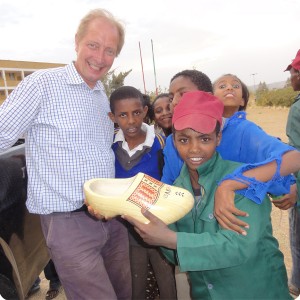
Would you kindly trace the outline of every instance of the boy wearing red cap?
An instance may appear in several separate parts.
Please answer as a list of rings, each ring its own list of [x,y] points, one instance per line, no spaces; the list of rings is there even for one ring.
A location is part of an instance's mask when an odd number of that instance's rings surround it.
[[[272,227],[270,218],[271,206],[270,201],[265,201],[260,205],[246,199],[243,195],[235,193],[235,206],[250,213],[247,219],[251,229],[246,237],[230,230],[222,229],[213,214],[214,206],[214,197],[219,181],[226,175],[233,172],[242,165],[240,163],[223,160],[216,150],[221,138],[220,126],[222,121],[223,103],[213,95],[201,91],[185,92],[180,102],[175,108],[172,121],[174,143],[184,163],[180,175],[175,181],[175,185],[186,189],[194,194],[195,201],[194,208],[184,217],[175,223],[167,226],[148,211],[142,212],[151,222],[146,225],[126,216],[123,217],[133,224],[137,231],[146,242],[155,245],[160,245],[165,256],[174,264],[178,264],[181,270],[188,272],[190,280],[192,299],[291,299],[287,283],[287,277],[282,254],[278,248],[278,242],[272,235]]]
[[[298,194],[297,205],[293,207],[289,210],[290,241],[291,254],[292,258],[292,269],[289,287],[291,293],[295,296],[299,296],[300,290],[300,193],[299,195],[300,187],[300,172],[294,175],[297,179],[297,186]],[[287,122],[286,131],[286,135],[288,136],[290,145],[300,150],[300,94],[299,94],[290,108]],[[300,91],[300,50],[298,50],[295,59],[288,66],[285,71],[290,71],[291,84],[294,91]]]

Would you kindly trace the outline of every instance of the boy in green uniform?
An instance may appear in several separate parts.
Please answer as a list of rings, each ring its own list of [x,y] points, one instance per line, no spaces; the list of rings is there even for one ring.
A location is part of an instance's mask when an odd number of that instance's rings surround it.
[[[289,287],[292,295],[298,297],[300,293],[300,173],[299,171],[295,174],[296,180],[298,193],[296,198],[297,204],[289,209],[289,224],[290,244],[292,260],[292,268]],[[289,111],[286,128],[286,133],[289,139],[289,144],[296,148],[300,151],[300,92],[295,99]],[[294,91],[300,91],[300,51],[299,49],[296,55],[291,64],[289,64],[285,71],[289,71],[290,75],[291,85]]]
[[[180,175],[175,181],[175,185],[186,189],[193,193],[195,198],[194,209],[184,217],[175,223],[167,226],[148,211],[143,211],[144,215],[150,220],[150,224],[143,224],[127,216],[122,216],[134,225],[136,230],[147,243],[162,246],[163,253],[173,264],[178,264],[181,270],[188,272],[190,278],[192,299],[291,299],[287,283],[287,276],[282,253],[278,250],[278,242],[272,235],[272,228],[270,216],[271,204],[266,198],[261,205],[246,200],[244,195],[236,193],[234,198],[236,207],[249,213],[247,221],[251,228],[246,237],[229,230],[222,229],[213,214],[214,206],[214,195],[220,180],[226,175],[241,167],[240,163],[224,160],[215,150],[221,139],[220,127],[222,123],[223,103],[213,95],[201,91],[185,92],[180,102],[175,108],[172,121],[175,146],[184,162]]]

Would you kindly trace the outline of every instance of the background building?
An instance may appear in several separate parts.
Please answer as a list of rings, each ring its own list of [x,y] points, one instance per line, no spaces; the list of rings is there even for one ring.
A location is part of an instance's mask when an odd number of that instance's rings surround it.
[[[19,61],[5,60],[0,60],[0,106],[12,91],[20,82],[22,80],[27,76],[40,69],[43,69],[63,66],[66,64],[49,63],[39,62]]]

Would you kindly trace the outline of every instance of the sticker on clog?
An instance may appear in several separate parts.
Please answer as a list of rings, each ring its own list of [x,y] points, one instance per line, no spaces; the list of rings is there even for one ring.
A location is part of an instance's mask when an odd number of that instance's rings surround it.
[[[163,183],[145,174],[139,184],[131,195],[127,200],[141,208],[150,209],[157,201],[159,197],[160,190],[163,185]]]

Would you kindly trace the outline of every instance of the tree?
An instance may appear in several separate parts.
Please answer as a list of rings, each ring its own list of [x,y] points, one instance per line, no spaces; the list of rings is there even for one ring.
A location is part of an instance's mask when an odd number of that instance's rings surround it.
[[[286,88],[273,90],[261,93],[257,99],[257,100],[256,104],[260,106],[281,106],[290,107],[298,93],[294,91],[293,91],[292,87],[288,87]]]
[[[105,90],[108,96],[109,97],[113,91],[122,86],[124,86],[124,81],[125,79],[132,70],[131,70],[124,72],[120,72],[119,74],[115,74],[115,69],[110,71],[109,71],[102,80],[102,82],[105,88]]]
[[[256,91],[257,94],[262,94],[260,93],[268,92],[269,90],[265,82],[260,82]]]
[[[157,94],[156,95],[156,91],[147,92],[147,93],[150,97],[152,103],[153,102],[157,95],[158,94],[164,93],[168,93],[168,90],[166,88],[162,89],[161,86],[158,86],[157,90]]]
[[[291,81],[290,76],[286,81],[285,86],[284,84],[285,89],[287,87],[291,87]]]
[[[124,86],[124,82],[125,78],[129,75],[132,70],[127,71],[116,74],[115,73],[116,69],[110,71],[102,78],[101,82],[103,83],[107,96],[109,97],[113,91],[122,86]],[[151,102],[153,101],[156,96],[156,92],[154,91],[150,91],[152,92],[147,92],[147,94],[150,98]],[[158,94],[163,93],[167,93],[168,91],[166,88],[162,89],[160,85],[157,89]]]

